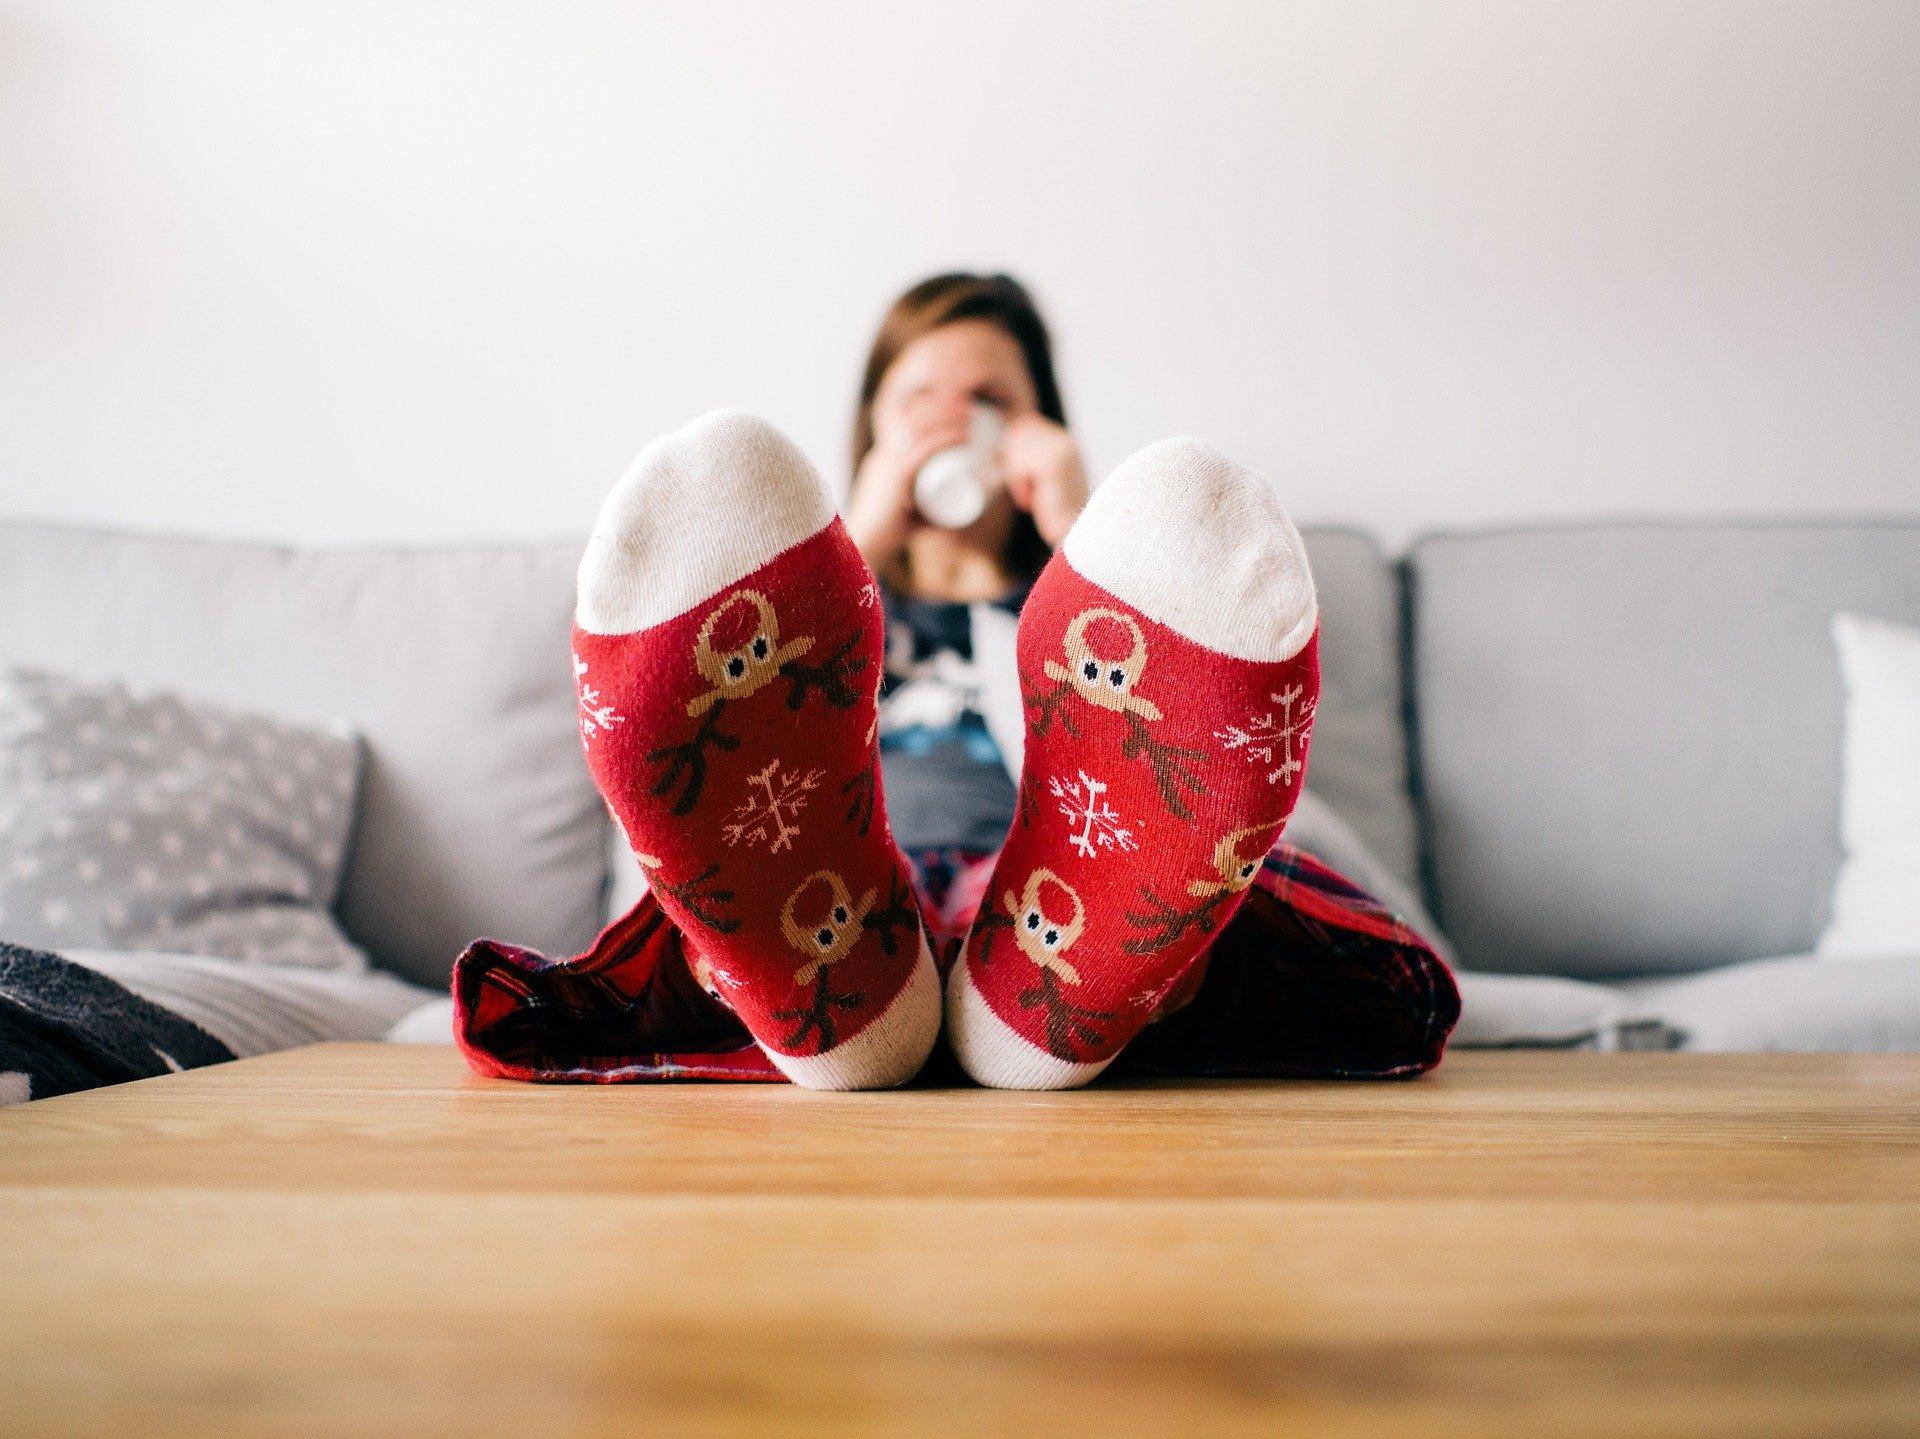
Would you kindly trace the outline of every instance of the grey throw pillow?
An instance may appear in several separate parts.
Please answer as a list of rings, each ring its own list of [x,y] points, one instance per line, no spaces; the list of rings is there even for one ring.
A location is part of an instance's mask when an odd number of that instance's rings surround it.
[[[162,951],[330,969],[361,969],[367,963],[329,914],[350,833],[359,762],[358,742],[346,729],[328,731],[216,707],[119,683],[86,682],[22,668],[0,669],[0,939],[34,947]]]

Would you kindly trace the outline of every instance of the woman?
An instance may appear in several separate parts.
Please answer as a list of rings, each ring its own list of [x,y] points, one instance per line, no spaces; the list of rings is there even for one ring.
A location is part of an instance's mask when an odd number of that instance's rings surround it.
[[[648,446],[607,501],[581,567],[574,651],[589,768],[649,874],[653,891],[584,955],[562,965],[485,941],[463,954],[455,972],[456,1036],[481,1072],[525,1079],[786,1078],[816,1088],[879,1088],[915,1077],[941,1033],[968,1076],[1003,1088],[1083,1085],[1113,1064],[1134,1074],[1397,1075],[1432,1067],[1459,1009],[1451,978],[1425,942],[1337,875],[1278,842],[1304,779],[1306,723],[1272,754],[1220,743],[1231,717],[1274,702],[1303,719],[1318,692],[1318,608],[1300,540],[1268,482],[1196,441],[1166,441],[1129,459],[1092,500],[1060,397],[1045,327],[1027,292],[1007,276],[943,275],[913,287],[888,312],[867,364],[854,431],[855,478],[842,524],[806,459],[764,421],[722,412]],[[998,486],[976,519],[943,529],[918,512],[915,476],[940,451],[980,440],[971,416],[983,407],[998,424]]]
[[[852,482],[844,518],[850,535],[880,581],[888,618],[887,678],[880,715],[886,802],[896,836],[909,852],[997,850],[1014,816],[1016,766],[990,731],[989,714],[1018,715],[1012,665],[979,662],[974,631],[985,627],[1009,636],[1026,594],[1086,503],[1088,488],[1079,448],[1068,430],[1045,323],[1024,288],[1010,277],[946,274],[923,281],[898,298],[883,320],[866,363],[854,425]],[[914,481],[930,457],[968,442],[973,410],[982,404],[997,413],[1004,427],[998,458],[1003,484],[992,489],[983,513],[961,529],[927,523],[914,507]]]

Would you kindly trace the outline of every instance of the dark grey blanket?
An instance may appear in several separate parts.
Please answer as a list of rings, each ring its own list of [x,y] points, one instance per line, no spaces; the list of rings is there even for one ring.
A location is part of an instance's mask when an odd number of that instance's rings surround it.
[[[28,949],[0,942],[0,1103],[46,1097],[231,1060],[234,1052],[201,1028],[133,993],[112,979],[49,952]]]

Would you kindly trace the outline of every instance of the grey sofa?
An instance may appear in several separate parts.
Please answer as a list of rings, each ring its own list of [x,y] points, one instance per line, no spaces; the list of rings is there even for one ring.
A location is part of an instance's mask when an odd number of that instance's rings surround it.
[[[1310,766],[1310,789],[1366,853],[1375,881],[1430,909],[1468,975],[1462,1037],[1482,1042],[1657,1043],[1710,1048],[1920,1048],[1920,960],[1812,960],[1839,861],[1837,800],[1841,689],[1827,625],[1840,608],[1920,625],[1920,518],[1825,523],[1602,523],[1423,537],[1398,562],[1350,528],[1305,530],[1323,600],[1325,684]],[[578,539],[486,546],[312,550],[7,521],[0,524],[0,659],[90,676],[119,676],[297,718],[351,721],[367,744],[367,781],[338,911],[348,933],[386,968],[425,985],[443,986],[453,955],[482,934],[564,955],[585,946],[603,921],[619,865],[609,866],[610,826],[579,757],[566,634]]]

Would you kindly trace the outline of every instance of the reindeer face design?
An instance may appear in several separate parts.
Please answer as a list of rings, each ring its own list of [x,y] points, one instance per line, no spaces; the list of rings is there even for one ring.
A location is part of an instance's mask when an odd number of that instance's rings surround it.
[[[782,931],[790,947],[806,958],[794,976],[797,984],[810,984],[822,968],[845,957],[864,935],[864,922],[877,894],[871,887],[855,902],[841,876],[829,870],[820,870],[803,881],[786,900],[781,913]]]
[[[1032,871],[1020,896],[1009,890],[1003,893],[1003,904],[1013,921],[1014,940],[1023,954],[1037,966],[1051,971],[1069,984],[1081,983],[1076,969],[1063,957],[1084,931],[1085,909],[1077,893],[1053,871],[1043,867]]]
[[[1273,834],[1281,826],[1282,820],[1231,831],[1216,844],[1211,861],[1219,878],[1191,880],[1188,885],[1188,894],[1197,898],[1241,893],[1251,887],[1258,873]],[[1262,835],[1269,836],[1269,844],[1249,854],[1242,847]]]
[[[757,590],[737,590],[709,612],[696,637],[694,660],[697,670],[713,688],[687,703],[687,714],[698,717],[720,701],[748,697],[776,678],[784,664],[807,653],[813,646],[812,636],[800,636],[782,644],[778,618],[769,600]]]
[[[1070,684],[1079,696],[1097,707],[1120,713],[1130,713],[1152,722],[1162,718],[1158,705],[1134,692],[1148,657],[1145,637],[1136,620],[1111,608],[1099,607],[1080,612],[1068,625],[1063,638],[1066,667],[1048,659],[1043,668],[1049,679]],[[1126,653],[1101,652],[1114,650],[1111,640],[1116,626],[1127,634]],[[1105,621],[1101,646],[1088,636],[1090,628]]]

